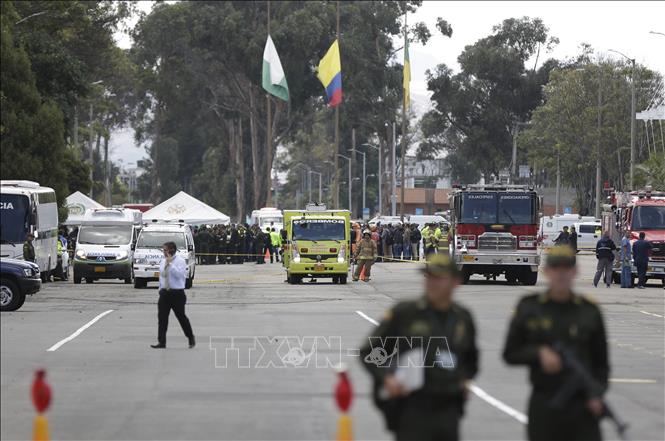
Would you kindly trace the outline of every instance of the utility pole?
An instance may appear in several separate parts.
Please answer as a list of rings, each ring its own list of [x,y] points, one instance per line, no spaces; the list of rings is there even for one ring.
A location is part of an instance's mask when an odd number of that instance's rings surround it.
[[[352,147],[350,151],[351,151],[351,157],[354,163],[356,163],[356,130],[354,126],[352,129]],[[350,212],[353,212],[352,208]],[[361,211],[362,213],[362,209],[361,207]]]
[[[597,142],[596,175],[595,200],[595,218],[600,220],[601,198],[601,143],[602,121],[602,96],[601,69],[599,66],[598,89],[597,118],[597,134],[598,138]]]
[[[402,136],[401,161],[401,175],[400,198],[400,220],[404,223],[405,207],[405,167],[407,143],[406,129],[407,107],[407,97],[403,95],[402,128]],[[404,37],[405,65],[406,63],[408,50],[407,31],[407,13],[405,8],[404,19]],[[407,90],[404,90],[404,82],[403,84],[403,94],[405,94]]]
[[[366,153],[353,149],[351,149],[353,155],[358,154],[362,155],[363,159],[362,168],[362,184],[363,182],[362,191],[362,199],[361,218],[366,206]]]
[[[352,202],[352,170],[351,172],[352,161],[351,157],[345,155],[339,154],[337,154],[338,156],[343,158],[347,160],[349,164],[348,173],[348,203],[349,211],[352,212],[351,204]]]
[[[383,163],[382,154],[382,148],[380,142],[378,147],[371,144],[365,143],[364,146],[370,147],[378,151],[379,164],[378,162],[378,203],[379,215],[383,214],[382,213],[382,161]]]
[[[555,206],[555,214],[560,214],[560,186],[561,182],[560,169],[560,146],[557,145],[557,160],[556,183]]]
[[[93,199],[93,176],[94,162],[93,149],[94,151],[93,144],[94,144],[93,137],[93,105],[91,100],[89,107],[89,159],[90,165],[89,174],[90,186],[89,197]]]
[[[393,120],[392,125],[392,134],[391,157],[391,215],[396,217],[396,198],[397,200],[396,191],[396,124]]]

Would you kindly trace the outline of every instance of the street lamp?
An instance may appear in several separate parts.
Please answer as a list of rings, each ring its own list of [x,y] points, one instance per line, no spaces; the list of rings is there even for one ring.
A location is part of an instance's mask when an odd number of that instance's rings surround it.
[[[319,179],[318,186],[318,202],[321,203],[322,201],[322,173],[313,170],[309,170],[308,173],[308,177],[310,185],[310,193],[311,191],[311,174],[317,174]],[[310,198],[311,200],[311,196],[310,194]]]
[[[310,204],[312,202],[311,197],[311,177],[310,175],[311,171],[311,167],[310,167],[305,164],[301,162],[300,162],[293,166],[294,169],[300,166],[304,167],[308,174],[308,200]]]
[[[354,149],[350,149],[349,151],[360,154],[363,156],[362,176],[362,181],[363,185],[362,190],[362,211],[364,214],[364,210],[366,206],[366,188],[365,184],[366,178],[365,180],[366,172],[366,153],[358,151],[359,150]]]
[[[631,73],[631,145],[630,156],[629,189],[633,191],[634,179],[635,148],[636,134],[636,114],[635,75],[635,59],[631,58],[619,51],[611,49],[609,49],[609,52],[613,52],[618,54],[630,61],[632,66]]]
[[[383,163],[382,156],[382,149],[378,146],[373,145],[371,144],[365,143],[361,145],[378,150],[379,161],[378,166],[378,207],[379,215],[383,214],[382,213],[382,161]]]
[[[93,116],[93,103],[91,98],[89,105],[89,158],[90,164],[89,177],[91,185],[90,187],[89,196],[91,199],[93,196],[93,189],[94,185],[93,176],[94,165],[93,144],[94,144],[93,137],[93,130],[92,126]],[[94,82],[90,83],[91,86],[101,84],[103,83],[102,79]]]
[[[349,164],[348,179],[348,205],[350,213],[352,210],[352,203],[351,205],[352,197],[352,172],[351,168],[352,164],[352,160],[351,157],[345,155],[339,154],[336,155],[347,160]]]

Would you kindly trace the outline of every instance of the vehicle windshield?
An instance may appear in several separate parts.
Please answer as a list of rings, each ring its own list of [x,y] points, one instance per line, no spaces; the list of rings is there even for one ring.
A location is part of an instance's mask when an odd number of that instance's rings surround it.
[[[0,234],[2,243],[22,243],[26,240],[26,235],[29,229],[30,218],[29,213],[30,202],[27,196],[12,194],[1,194]]]
[[[334,240],[341,241],[345,240],[345,224],[344,220],[324,219],[307,219],[303,220],[293,220],[292,240],[304,240],[313,241]]]
[[[484,224],[534,224],[536,204],[534,195],[530,193],[506,192],[497,193],[485,192],[471,192],[463,194],[460,220],[461,223]]]
[[[79,244],[112,245],[126,245],[130,243],[132,238],[132,225],[104,225],[102,226],[81,226],[79,230],[78,241]]]
[[[143,231],[140,235],[137,244],[137,248],[154,248],[161,249],[166,242],[174,242],[178,250],[182,250],[186,248],[185,241],[185,236],[182,232],[150,231]]]
[[[259,222],[263,225],[270,225],[271,222],[276,224],[280,224],[284,221],[282,217],[261,217]]]
[[[634,209],[632,219],[632,230],[648,230],[665,229],[665,206],[639,206]]]

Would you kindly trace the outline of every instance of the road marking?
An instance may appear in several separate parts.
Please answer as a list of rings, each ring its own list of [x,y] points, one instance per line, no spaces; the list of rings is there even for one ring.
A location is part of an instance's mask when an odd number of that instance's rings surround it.
[[[354,311],[363,318],[365,319],[374,325],[378,325],[380,323],[378,322],[361,311],[359,310]]]
[[[513,408],[494,397],[478,386],[473,383],[469,383],[469,390],[475,395],[487,403],[510,416],[523,424],[527,424],[528,418],[525,414]],[[361,311],[356,309],[357,314],[371,323],[378,326],[378,322]]]
[[[665,317],[663,315],[652,313],[645,311],[641,311],[643,310],[639,311],[644,314],[661,318]]]
[[[657,383],[657,380],[647,379],[623,378],[610,378],[608,382],[615,383],[637,384],[653,384]]]
[[[513,408],[492,396],[472,382],[469,386],[469,389],[477,396],[492,406],[505,413],[518,421],[523,424],[528,424],[528,417],[523,413]]]
[[[108,310],[98,315],[77,330],[69,336],[62,340],[61,340],[48,349],[46,351],[55,351],[68,342],[71,341],[81,334],[84,331],[106,315],[114,311],[115,310]]]

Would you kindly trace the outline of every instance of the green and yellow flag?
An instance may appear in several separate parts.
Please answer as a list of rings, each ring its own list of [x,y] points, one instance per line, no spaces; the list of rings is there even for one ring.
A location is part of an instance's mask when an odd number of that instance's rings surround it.
[[[410,82],[411,78],[410,63],[408,45],[408,39],[405,38],[404,54],[403,73],[403,87],[404,105],[407,109],[410,105]]]

